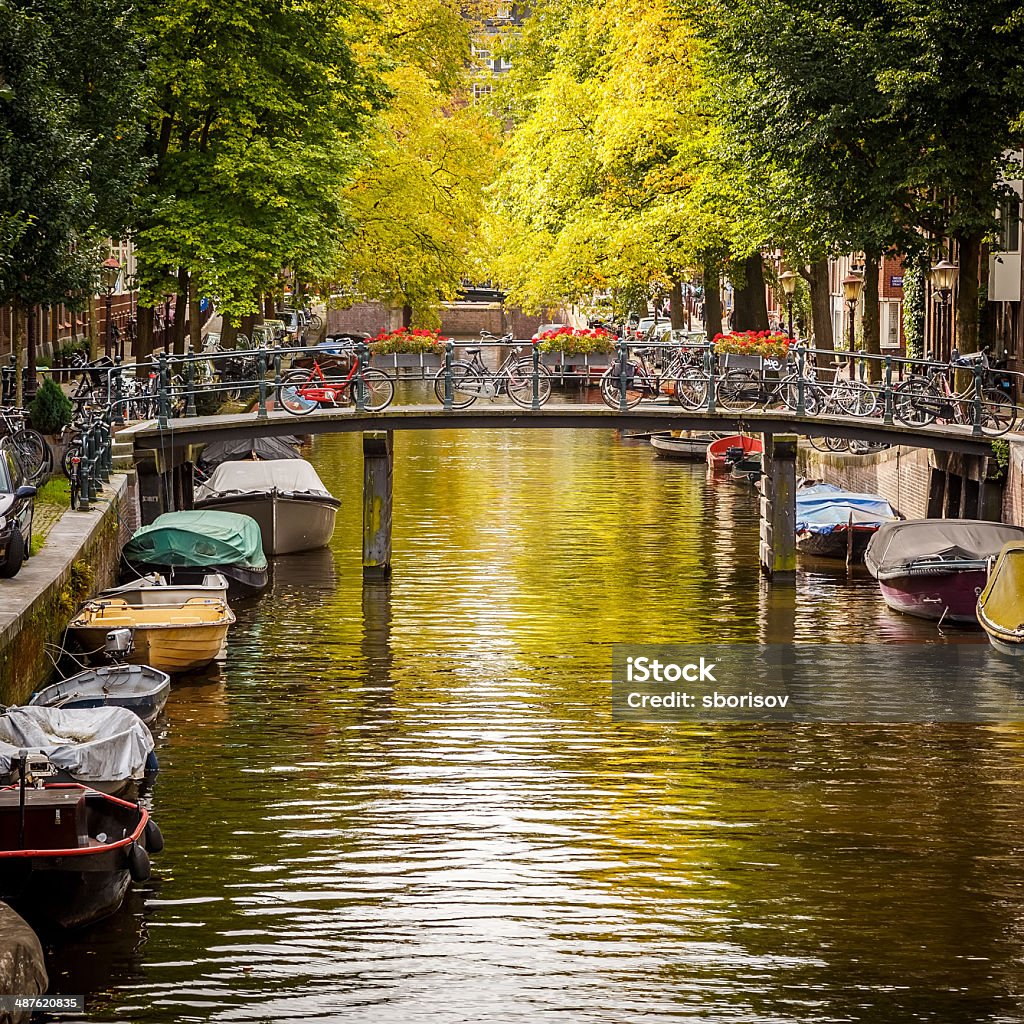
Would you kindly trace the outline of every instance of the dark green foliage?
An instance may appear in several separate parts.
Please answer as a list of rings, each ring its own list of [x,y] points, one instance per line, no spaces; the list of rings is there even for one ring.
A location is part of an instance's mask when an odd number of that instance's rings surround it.
[[[29,406],[29,414],[33,428],[43,434],[57,434],[71,421],[73,414],[73,407],[71,402],[57,383],[48,377],[43,382]]]

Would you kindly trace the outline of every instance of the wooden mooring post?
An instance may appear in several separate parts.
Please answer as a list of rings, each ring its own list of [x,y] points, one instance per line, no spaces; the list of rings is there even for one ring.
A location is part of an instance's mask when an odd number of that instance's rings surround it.
[[[389,578],[391,570],[392,540],[393,435],[393,431],[366,431],[362,433],[364,469],[363,500],[363,578],[367,580],[380,580]]]
[[[763,462],[762,493],[760,511],[760,561],[762,572],[774,582],[795,581],[796,565],[796,468],[797,436],[790,434],[774,434],[764,433],[763,438],[764,447]]]

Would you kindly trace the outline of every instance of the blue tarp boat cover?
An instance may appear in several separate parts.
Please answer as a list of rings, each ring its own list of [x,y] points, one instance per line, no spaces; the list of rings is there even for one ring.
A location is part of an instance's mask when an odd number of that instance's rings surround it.
[[[796,500],[796,531],[814,534],[829,534],[837,529],[845,529],[852,520],[854,525],[864,527],[878,527],[885,523],[899,520],[899,516],[881,495],[849,492],[828,484],[819,484],[798,490]]]

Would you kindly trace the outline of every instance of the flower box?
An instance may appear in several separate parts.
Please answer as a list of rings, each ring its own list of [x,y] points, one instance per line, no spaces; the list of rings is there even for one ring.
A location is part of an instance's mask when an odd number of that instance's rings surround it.
[[[758,373],[761,372],[763,365],[762,357],[758,355],[749,355],[732,352],[727,352],[723,354],[723,365],[726,370],[752,370]]]

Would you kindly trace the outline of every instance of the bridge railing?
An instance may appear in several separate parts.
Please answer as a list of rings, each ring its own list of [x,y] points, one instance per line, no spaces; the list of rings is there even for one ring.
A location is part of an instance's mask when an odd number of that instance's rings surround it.
[[[478,400],[498,401],[505,397],[518,409],[540,410],[557,387],[575,384],[597,386],[601,400],[611,407],[625,411],[650,402],[674,403],[691,412],[742,414],[777,407],[821,424],[814,432],[821,434],[828,418],[874,418],[915,428],[938,421],[966,426],[975,435],[998,436],[1013,428],[1020,417],[1024,375],[990,368],[977,356],[946,363],[895,355],[809,347],[797,341],[783,356],[767,347],[728,351],[690,335],[666,340],[621,339],[612,351],[578,356],[542,352],[530,342],[486,339],[458,344],[450,339],[432,352],[376,358],[365,344],[278,347],[175,355],[161,353],[145,363],[111,365],[103,370],[99,400],[108,407],[115,427],[126,419],[156,418],[165,425],[173,418],[213,414],[228,400],[243,401],[263,417],[299,368],[314,374],[315,366],[329,383],[348,380],[351,386],[338,392],[339,401],[367,408],[364,371],[372,365],[394,381],[423,386],[428,398],[447,410],[466,408]]]

